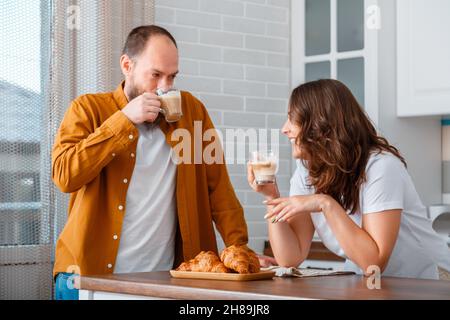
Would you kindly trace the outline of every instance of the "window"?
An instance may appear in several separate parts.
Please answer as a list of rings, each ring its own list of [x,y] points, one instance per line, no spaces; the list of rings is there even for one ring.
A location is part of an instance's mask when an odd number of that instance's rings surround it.
[[[377,74],[377,28],[366,28],[366,22],[374,7],[376,8],[376,0],[301,0],[292,2],[292,86],[295,87],[302,83],[323,78],[330,78],[339,80],[346,84],[374,122],[376,125],[378,120]]]
[[[0,128],[0,246],[33,245],[40,243],[40,173],[41,163],[40,156],[42,129],[42,122],[41,67],[41,1],[29,0],[3,0],[0,12],[0,18],[2,22],[0,36],[0,58],[3,63],[0,69],[0,103],[1,107]]]
[[[66,109],[74,98],[87,92],[99,92],[114,89],[117,83],[111,83],[112,76],[121,75],[119,70],[113,66],[112,52],[120,52],[121,48],[116,43],[118,38],[123,40],[133,26],[153,23],[154,4],[152,0],[120,1],[7,0],[2,0],[0,12],[0,58],[3,63],[0,71],[0,299],[52,299],[52,272],[55,242],[67,219],[68,195],[60,193],[51,180],[51,151],[56,133]],[[80,24],[75,21],[82,16]]]

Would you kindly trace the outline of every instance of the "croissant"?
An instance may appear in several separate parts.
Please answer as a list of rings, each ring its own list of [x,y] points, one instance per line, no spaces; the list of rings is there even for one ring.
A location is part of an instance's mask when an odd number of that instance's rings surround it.
[[[187,262],[183,262],[175,271],[183,271],[204,272],[225,273],[229,273],[230,271],[220,260],[218,256],[214,252],[210,251],[202,251],[195,257]]]
[[[260,271],[260,265],[259,260],[255,252],[250,249],[245,245],[241,246],[232,245],[223,250],[220,256],[220,258],[226,267],[231,269],[241,274],[252,273],[256,273]]]

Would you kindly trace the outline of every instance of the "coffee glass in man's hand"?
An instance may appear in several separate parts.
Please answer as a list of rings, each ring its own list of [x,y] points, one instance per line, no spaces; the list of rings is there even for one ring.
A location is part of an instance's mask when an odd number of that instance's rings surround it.
[[[180,120],[183,114],[182,113],[181,94],[179,90],[174,89],[168,90],[170,91],[165,92],[158,88],[157,93],[161,102],[161,112],[164,116],[167,122],[171,123],[176,122]]]
[[[252,167],[255,178],[256,185],[271,184],[275,184],[275,175],[277,171],[278,167],[278,158],[273,152],[269,151],[254,151],[250,153],[250,164]]]

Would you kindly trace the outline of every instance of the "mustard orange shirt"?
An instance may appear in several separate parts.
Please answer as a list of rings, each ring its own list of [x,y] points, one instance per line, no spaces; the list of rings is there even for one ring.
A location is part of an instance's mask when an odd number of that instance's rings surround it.
[[[112,273],[119,246],[123,219],[126,212],[126,199],[128,184],[123,183],[124,178],[131,178],[135,163],[135,154],[139,132],[132,122],[121,111],[128,103],[121,83],[114,92],[83,95],[73,101],[66,113],[59,129],[52,152],[52,179],[62,192],[71,193],[67,222],[57,241],[55,254],[54,275],[60,272],[71,272],[83,275]],[[176,196],[178,221],[175,265],[192,258],[202,250],[217,251],[213,221],[227,246],[234,244],[246,244],[248,240],[247,228],[242,208],[232,186],[224,163],[198,164],[193,163],[181,163],[177,165],[176,184]],[[170,138],[175,129],[185,129],[194,137],[194,121],[201,121],[202,134],[209,129],[215,128],[203,104],[188,92],[182,92],[182,102],[183,118],[174,124],[161,120],[159,124],[166,137],[166,142],[173,148],[180,142]],[[202,150],[210,143],[202,141]],[[194,161],[194,147],[190,153]]]

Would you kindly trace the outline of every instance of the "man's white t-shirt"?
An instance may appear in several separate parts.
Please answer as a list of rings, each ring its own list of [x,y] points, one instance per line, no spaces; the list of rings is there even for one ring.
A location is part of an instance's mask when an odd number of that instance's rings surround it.
[[[136,162],[126,197],[125,214],[123,222],[119,248],[113,273],[123,273],[161,271],[173,269],[175,250],[175,239],[177,222],[175,190],[176,186],[176,164],[172,161],[170,146],[166,143],[164,134],[158,125],[141,124],[137,126],[139,133],[136,155]]]
[[[395,209],[402,209],[401,223],[397,240],[387,266],[382,274],[388,276],[433,279],[439,279],[437,265],[450,271],[450,250],[445,240],[432,229],[431,220],[427,218],[427,209],[422,203],[416,191],[411,178],[402,162],[391,153],[385,152],[381,153],[372,153],[366,167],[367,180],[360,188],[360,211],[348,216],[359,226],[362,226],[362,215]],[[362,270],[346,256],[329,226],[322,212],[314,212],[311,216],[316,231],[323,243],[329,250],[346,259],[345,269],[361,274]],[[301,161],[297,161],[297,168],[291,180],[290,195],[301,195],[314,194],[313,188],[308,186],[308,172]]]

